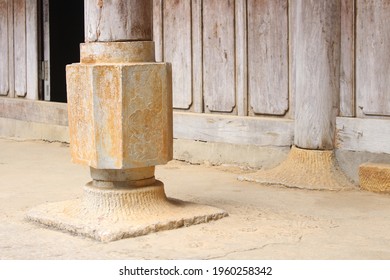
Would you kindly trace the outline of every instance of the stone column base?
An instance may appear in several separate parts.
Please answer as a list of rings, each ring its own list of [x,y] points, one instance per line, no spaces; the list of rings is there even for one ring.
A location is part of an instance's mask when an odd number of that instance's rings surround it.
[[[274,169],[266,170],[261,170],[251,175],[240,176],[238,180],[242,180],[267,184],[280,184],[288,187],[317,190],[336,190],[357,189],[348,178],[342,173],[337,164],[333,151],[310,150],[302,149],[293,146],[289,154],[287,159]]]
[[[222,218],[229,215],[224,211],[213,207],[186,202],[174,199],[167,198],[164,191],[163,182],[157,181],[150,186],[132,189],[117,189],[97,188],[88,183],[84,188],[84,194],[82,199],[72,200],[41,205],[30,210],[26,216],[29,220],[57,229],[66,231],[76,235],[86,236],[104,242],[108,242],[126,238],[140,236],[159,231],[166,230],[203,223]]]

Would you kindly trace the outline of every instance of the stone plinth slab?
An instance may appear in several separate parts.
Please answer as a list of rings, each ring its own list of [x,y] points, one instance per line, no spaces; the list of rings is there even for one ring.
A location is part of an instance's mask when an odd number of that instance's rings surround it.
[[[239,176],[239,180],[251,181],[266,184],[280,184],[288,187],[308,189],[319,190],[339,190],[354,189],[355,187],[347,177],[342,172],[338,166],[333,151],[328,150],[311,150],[301,149],[293,146],[288,156],[288,158],[275,168],[268,170],[261,170],[252,175]]]
[[[171,65],[166,63],[116,63],[82,64],[67,65],[67,80],[69,124],[70,132],[71,154],[74,162],[87,165],[99,169],[123,169],[153,166],[166,163],[172,159],[172,108],[171,85]]]
[[[359,166],[359,179],[361,188],[369,191],[381,193],[390,193],[390,164],[370,163],[365,163]]]
[[[95,188],[89,184],[85,186],[83,199],[72,200],[41,205],[29,211],[26,217],[30,220],[53,228],[88,237],[105,242],[144,235],[158,231],[167,230],[203,223],[222,218],[228,215],[225,211],[217,208],[167,198],[164,192],[163,184],[157,180],[152,186],[132,189],[107,189]]]

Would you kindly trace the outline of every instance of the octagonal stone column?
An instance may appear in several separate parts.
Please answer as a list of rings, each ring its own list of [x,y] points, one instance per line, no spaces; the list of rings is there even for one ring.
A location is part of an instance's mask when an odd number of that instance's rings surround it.
[[[73,162],[90,166],[92,181],[85,185],[82,199],[46,204],[33,209],[27,214],[30,220],[52,227],[87,236],[103,241],[109,241],[146,234],[152,232],[200,223],[221,218],[227,215],[225,211],[212,207],[170,199],[166,197],[163,183],[154,178],[155,165],[165,164],[172,159],[172,88],[171,67],[170,63],[156,63],[154,56],[154,44],[151,40],[152,33],[152,0],[130,0],[107,1],[101,0],[86,0],[86,43],[80,45],[81,62],[67,66],[67,88],[71,154]]]

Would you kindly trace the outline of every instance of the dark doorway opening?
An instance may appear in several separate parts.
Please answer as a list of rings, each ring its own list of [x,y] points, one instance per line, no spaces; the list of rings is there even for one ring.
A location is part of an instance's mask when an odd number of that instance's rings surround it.
[[[84,42],[84,1],[80,0],[69,0],[65,1],[51,0],[49,4],[50,60],[50,101],[61,102],[67,102],[66,89],[66,74],[65,69],[66,65],[80,61],[79,44]]]

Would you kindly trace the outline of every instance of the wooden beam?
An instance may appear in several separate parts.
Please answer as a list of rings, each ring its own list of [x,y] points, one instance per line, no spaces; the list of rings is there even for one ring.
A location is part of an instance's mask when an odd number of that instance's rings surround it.
[[[271,146],[291,146],[293,137],[293,121],[288,119],[272,118],[250,117],[241,117],[225,115],[206,114],[184,113],[174,112],[173,122],[174,130],[174,138],[226,143],[246,145]]]
[[[336,140],[336,147],[339,149],[354,151],[377,153],[385,153],[390,154],[390,119],[366,119],[352,118],[338,117],[336,120],[337,135]]]
[[[0,98],[0,117],[25,121],[66,126],[68,125],[67,104],[63,103],[48,102],[40,101],[36,101],[20,99],[6,98]]]

